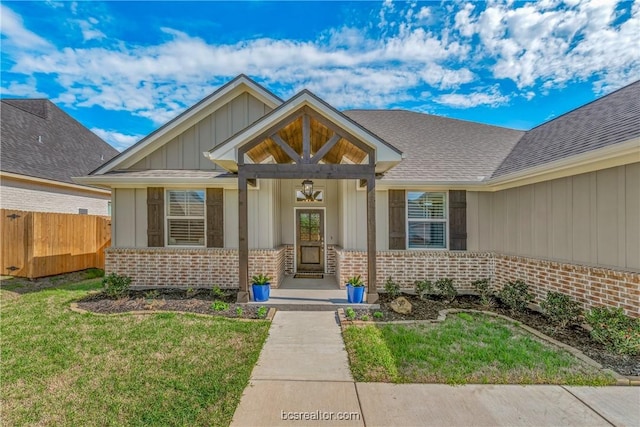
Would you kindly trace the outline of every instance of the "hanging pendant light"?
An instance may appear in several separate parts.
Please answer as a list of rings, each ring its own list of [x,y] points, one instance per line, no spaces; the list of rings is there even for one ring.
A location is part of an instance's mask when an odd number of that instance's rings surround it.
[[[302,182],[302,193],[305,195],[307,199],[311,199],[313,196],[313,181],[307,179]]]

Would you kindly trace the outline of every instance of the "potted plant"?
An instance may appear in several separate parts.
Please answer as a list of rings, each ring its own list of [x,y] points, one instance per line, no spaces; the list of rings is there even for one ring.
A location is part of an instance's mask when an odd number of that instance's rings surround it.
[[[252,277],[252,286],[254,301],[268,301],[270,294],[270,282],[271,278],[263,274],[259,274]]]
[[[347,298],[349,303],[362,303],[364,298],[365,285],[362,280],[360,275],[348,278],[346,286],[347,288]]]

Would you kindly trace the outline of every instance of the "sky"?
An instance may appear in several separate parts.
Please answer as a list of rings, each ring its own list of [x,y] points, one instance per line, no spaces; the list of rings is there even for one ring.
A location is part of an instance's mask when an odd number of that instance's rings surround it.
[[[523,130],[529,129],[624,86],[640,78],[640,1],[582,0],[522,2],[452,2],[368,2],[281,2],[259,1],[237,2],[130,2],[4,1],[0,4],[1,60],[0,96],[7,98],[48,98],[120,151],[159,127],[242,72],[285,100],[306,88],[339,109],[404,109]]]

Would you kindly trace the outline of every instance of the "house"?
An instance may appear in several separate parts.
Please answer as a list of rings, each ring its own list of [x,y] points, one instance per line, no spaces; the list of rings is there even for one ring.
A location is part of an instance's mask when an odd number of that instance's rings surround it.
[[[277,287],[284,277],[297,272],[334,274],[342,285],[349,276],[361,274],[369,285],[367,299],[374,302],[387,276],[410,288],[416,279],[452,277],[460,291],[471,290],[472,281],[489,277],[497,287],[516,279],[524,279],[540,299],[551,289],[570,294],[585,305],[621,306],[632,315],[640,315],[640,81],[630,85],[526,132],[401,110],[359,110],[340,112],[305,89],[285,102],[243,74],[77,182],[113,189],[113,247],[107,252],[107,270],[132,277],[136,285],[222,286],[239,289],[239,301],[248,300],[248,277],[262,272],[274,277],[272,285]]]
[[[116,150],[67,114],[47,99],[2,99],[0,103],[1,142],[0,149],[0,204],[2,208],[29,211],[109,215],[110,190],[86,185],[80,185],[72,181],[72,177],[86,174],[118,154]]]

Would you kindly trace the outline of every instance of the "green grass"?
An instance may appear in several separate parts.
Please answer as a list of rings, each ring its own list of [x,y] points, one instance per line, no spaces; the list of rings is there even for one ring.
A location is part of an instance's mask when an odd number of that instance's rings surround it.
[[[228,425],[268,332],[269,322],[244,322],[218,318],[207,318],[169,313],[139,316],[131,315],[107,317],[76,313],[69,310],[69,303],[99,286],[101,280],[93,280],[21,295],[0,289],[0,328],[2,369],[0,375],[0,396],[2,425],[194,425]]]
[[[614,383],[613,378],[586,364],[565,351],[557,349],[536,339],[515,325],[505,321],[487,316],[461,313],[455,316],[449,316],[444,323],[425,325],[394,325],[357,327],[352,325],[344,330],[344,337],[351,364],[351,369],[356,381],[373,382],[377,381],[394,382],[463,384],[468,383],[503,384],[547,384],[602,385]]]

